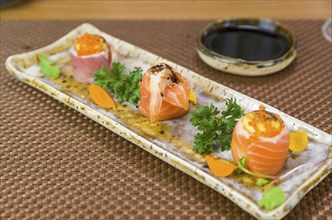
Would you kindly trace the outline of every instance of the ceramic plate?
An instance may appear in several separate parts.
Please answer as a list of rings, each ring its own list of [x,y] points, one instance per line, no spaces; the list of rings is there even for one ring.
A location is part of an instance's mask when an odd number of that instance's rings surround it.
[[[170,164],[217,191],[257,218],[272,219],[279,219],[286,215],[304,196],[310,190],[331,172],[331,135],[292,117],[274,108],[201,76],[185,68],[121,40],[102,32],[90,24],[83,24],[52,44],[45,47],[28,53],[11,56],[7,59],[6,64],[7,70],[21,81],[34,87],[73,108],[164,161]],[[279,114],[291,131],[300,129],[306,131],[310,138],[308,148],[305,152],[296,157],[289,157],[281,173],[282,174],[305,163],[330,158],[320,165],[302,170],[279,185],[286,194],[286,201],[278,207],[270,211],[266,211],[258,205],[258,201],[263,195],[262,189],[256,187],[251,178],[245,175],[232,175],[226,178],[217,177],[207,168],[205,158],[192,151],[194,136],[197,131],[189,122],[189,114],[173,120],[151,124],[148,118],[139,115],[136,106],[126,105],[118,105],[116,110],[108,110],[100,108],[91,102],[88,95],[87,84],[83,84],[73,81],[68,51],[73,44],[75,38],[86,32],[98,34],[105,38],[107,42],[113,45],[117,54],[117,61],[125,64],[128,70],[138,66],[144,69],[161,62],[168,63],[188,79],[198,99],[197,105],[191,105],[189,112],[193,111],[197,106],[215,104],[221,111],[226,106],[224,100],[231,97],[236,98],[239,105],[247,112],[258,109],[259,105],[264,104],[268,111]],[[61,76],[55,80],[44,78],[41,74],[37,59],[38,54],[45,54],[59,66],[61,66]],[[218,153],[220,157],[231,159],[230,151]]]

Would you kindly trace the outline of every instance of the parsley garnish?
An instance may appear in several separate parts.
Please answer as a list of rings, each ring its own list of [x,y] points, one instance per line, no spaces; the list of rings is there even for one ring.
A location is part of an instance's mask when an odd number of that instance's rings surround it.
[[[39,57],[38,58],[41,69],[42,74],[47,77],[54,79],[58,78],[59,77],[60,71],[59,67],[52,65],[52,63],[45,55],[41,54],[37,56]]]
[[[193,125],[198,128],[199,132],[196,134],[194,144],[194,150],[200,154],[207,154],[213,151],[213,146],[220,145],[222,151],[229,150],[231,145],[232,132],[238,119],[244,115],[244,112],[242,111],[240,106],[236,103],[236,99],[231,98],[226,100],[227,109],[221,112],[221,116],[219,115],[220,111],[212,104],[212,102],[210,106],[204,106],[197,109],[191,113],[191,118],[190,120]]]
[[[107,68],[103,67],[94,74],[94,83],[100,86],[105,89],[109,92],[114,94],[116,98],[119,102],[128,102],[133,104],[137,104],[140,99],[140,92],[139,83],[142,79],[142,68],[136,68],[128,74],[124,74],[125,67],[122,63],[114,62],[112,64],[112,69],[108,72]]]

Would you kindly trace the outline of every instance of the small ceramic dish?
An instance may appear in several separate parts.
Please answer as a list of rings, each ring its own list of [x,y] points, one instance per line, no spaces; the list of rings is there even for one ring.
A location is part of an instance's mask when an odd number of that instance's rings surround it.
[[[200,31],[197,43],[197,50],[198,54],[203,61],[210,66],[216,69],[233,74],[251,76],[257,76],[270,74],[281,70],[288,66],[296,57],[296,39],[294,33],[283,25],[279,23],[266,19],[251,18],[249,19],[234,19],[218,20],[209,24]]]
[[[332,18],[331,18],[327,20],[322,27],[322,33],[325,39],[331,43],[332,43]]]

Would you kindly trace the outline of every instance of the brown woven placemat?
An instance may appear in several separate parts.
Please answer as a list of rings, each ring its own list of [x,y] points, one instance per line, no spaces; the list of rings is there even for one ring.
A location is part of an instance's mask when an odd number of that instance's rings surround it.
[[[1,59],[0,124],[1,128],[0,157],[0,207],[1,219],[124,219],[248,219],[252,217],[226,198],[178,170],[163,162],[72,109],[42,93],[18,81],[7,73],[4,63],[6,58],[10,55],[33,50],[49,44],[85,21],[5,21],[1,20]],[[271,105],[293,116],[330,133],[332,132],[332,70],[332,57],[331,45],[324,40],[320,30],[323,20],[286,20],[282,22],[295,31],[298,39],[298,57],[290,67],[276,74],[253,78],[236,76],[219,72],[205,65],[196,55],[194,47],[197,33],[209,21],[90,21],[104,31],[175,62],[209,78]],[[332,178],[329,176],[304,197],[304,198],[286,218],[291,219],[332,219]]]

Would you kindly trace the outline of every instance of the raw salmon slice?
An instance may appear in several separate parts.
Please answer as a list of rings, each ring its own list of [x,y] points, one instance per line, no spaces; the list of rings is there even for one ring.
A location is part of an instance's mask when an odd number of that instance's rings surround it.
[[[178,117],[185,114],[188,110],[189,106],[189,99],[190,85],[188,81],[171,67],[168,65],[163,63],[152,67],[147,70],[143,75],[142,81],[140,85],[140,91],[141,99],[139,105],[139,110],[144,116],[149,117],[151,121],[166,120]]]
[[[260,110],[253,112],[247,114],[240,119],[236,125],[233,132],[232,139],[231,150],[233,157],[236,163],[241,157],[246,157],[248,169],[255,173],[270,175],[274,175],[281,170],[288,156],[289,136],[290,133],[282,120],[278,115],[265,111],[265,107],[260,107]]]

